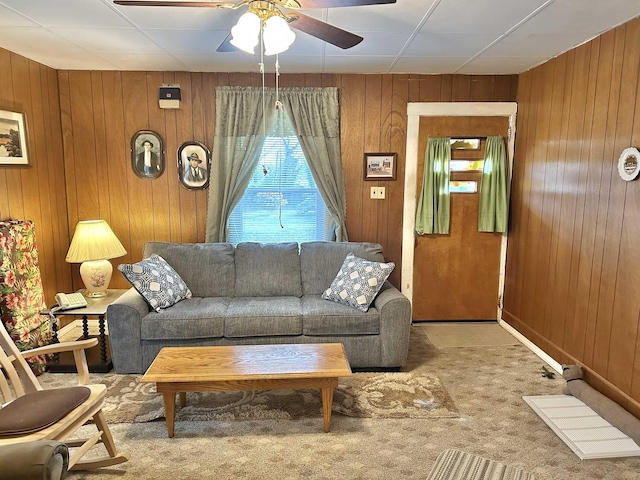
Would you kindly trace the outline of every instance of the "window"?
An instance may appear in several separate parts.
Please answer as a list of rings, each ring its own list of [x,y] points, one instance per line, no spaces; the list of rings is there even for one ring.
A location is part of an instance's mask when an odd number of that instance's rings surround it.
[[[484,160],[468,160],[450,159],[450,170],[453,172],[462,172],[481,171],[483,170]]]
[[[450,181],[450,193],[477,193],[477,181]]]
[[[321,240],[329,240],[333,220],[329,214],[311,173],[293,128],[288,124],[282,136],[268,135],[262,150],[260,159],[242,199],[234,209],[229,219],[229,242],[235,244],[245,241],[252,241],[265,243],[282,242],[301,242]]]

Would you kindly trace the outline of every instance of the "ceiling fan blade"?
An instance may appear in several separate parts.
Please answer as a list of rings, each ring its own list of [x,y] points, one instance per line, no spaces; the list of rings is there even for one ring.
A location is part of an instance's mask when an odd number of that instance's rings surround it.
[[[231,8],[235,7],[235,4],[228,2],[210,2],[202,1],[198,2],[180,1],[166,1],[144,0],[114,0],[115,4],[123,6],[152,6],[175,7],[198,7],[221,8]]]
[[[323,8],[330,8],[341,7],[373,5],[390,4],[394,4],[398,0],[299,0],[302,8],[306,9]]]
[[[240,50],[229,42],[233,38],[231,33],[229,33],[225,39],[216,50],[218,52],[228,53],[229,52],[236,52]]]
[[[292,27],[343,49],[348,49],[360,43],[364,38],[359,36],[298,12],[286,14]]]

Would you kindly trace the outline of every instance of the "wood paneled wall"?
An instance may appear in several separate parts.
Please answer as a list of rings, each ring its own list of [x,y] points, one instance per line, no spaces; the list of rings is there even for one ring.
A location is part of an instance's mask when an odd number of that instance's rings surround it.
[[[26,113],[30,167],[0,166],[0,219],[30,219],[35,225],[40,268],[47,302],[51,303],[56,292],[71,289],[71,268],[64,260],[69,244],[65,183],[57,74],[55,70],[21,56],[0,48],[0,109],[22,112]]]
[[[197,140],[212,148],[215,119],[215,87],[225,85],[240,86],[261,86],[260,74],[59,71],[59,78],[69,222],[72,231],[77,221],[99,217],[107,220],[129,253],[112,263],[139,261],[145,241],[202,242],[205,235],[207,191],[188,191],[178,183],[176,150],[184,141]],[[345,75],[303,74],[289,75],[285,73],[280,76],[280,86],[334,86],[339,87],[343,160],[347,193],[347,227],[350,240],[378,242],[383,245],[386,257],[398,265],[390,280],[398,286],[400,277],[404,165],[406,145],[406,102],[427,101],[515,101],[518,76],[406,75]],[[130,160],[130,139],[140,129],[156,130],[165,140],[166,170],[162,176],[155,180],[141,179],[134,174]],[[363,181],[363,156],[364,152],[397,152],[399,157],[397,181]],[[181,84],[182,103],[180,110],[163,110],[158,107],[158,87],[164,83]],[[370,186],[386,185],[386,200],[370,200],[369,195]],[[123,288],[129,286],[116,270],[111,286]],[[74,289],[82,286],[75,267],[74,272]],[[273,85],[274,78],[271,74],[267,79],[268,85]]]
[[[640,249],[640,181],[624,182],[617,173],[618,158],[624,148],[631,146],[640,147],[640,101],[638,78],[640,59],[640,19],[635,19],[520,76],[518,96],[518,115],[507,266],[504,319],[561,363],[579,363],[585,366],[591,384],[639,415],[640,411]]]

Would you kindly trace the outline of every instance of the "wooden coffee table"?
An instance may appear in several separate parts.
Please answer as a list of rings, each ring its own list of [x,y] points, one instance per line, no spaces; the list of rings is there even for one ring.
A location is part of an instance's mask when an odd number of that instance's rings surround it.
[[[352,374],[343,345],[336,343],[318,344],[251,345],[198,347],[166,347],[161,350],[141,380],[147,383],[155,382],[157,390],[163,397],[168,436],[174,437],[175,409],[175,395],[179,392],[180,406],[186,406],[186,392],[256,390],[319,388],[321,391],[325,432],[329,432],[334,388],[338,385],[338,378]]]

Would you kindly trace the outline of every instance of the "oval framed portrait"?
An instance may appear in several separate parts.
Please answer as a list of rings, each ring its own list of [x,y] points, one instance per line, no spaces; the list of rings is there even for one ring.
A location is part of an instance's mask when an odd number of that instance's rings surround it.
[[[164,149],[162,138],[158,133],[150,130],[140,130],[133,135],[131,142],[131,159],[133,171],[141,178],[152,179],[157,178],[163,174],[165,168]]]
[[[631,181],[638,177],[640,170],[640,152],[635,147],[631,147],[624,149],[619,158],[618,163],[618,171],[621,178],[626,181]]]
[[[177,153],[178,175],[180,183],[186,188],[190,190],[205,189],[209,185],[211,162],[211,155],[209,150],[204,144],[194,141],[190,141],[182,144],[179,148]]]

